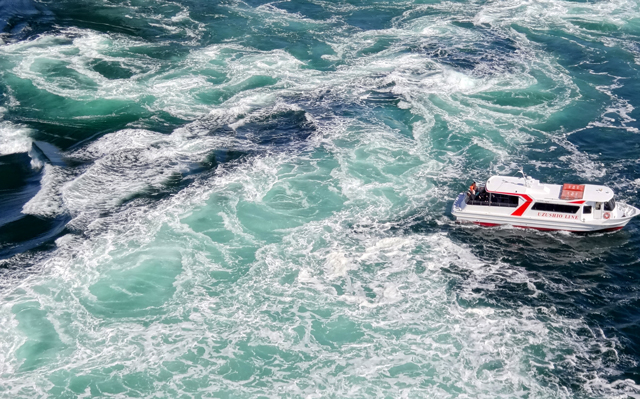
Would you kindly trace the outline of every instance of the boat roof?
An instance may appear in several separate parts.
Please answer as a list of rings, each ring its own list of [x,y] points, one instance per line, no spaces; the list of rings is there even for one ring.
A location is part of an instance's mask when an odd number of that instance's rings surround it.
[[[535,200],[564,201],[572,202],[578,200],[583,201],[606,202],[613,198],[613,190],[606,186],[585,184],[584,185],[572,184],[557,185],[555,184],[542,184],[537,180],[530,177],[493,176],[487,180],[486,190],[490,192],[509,194],[526,194]]]

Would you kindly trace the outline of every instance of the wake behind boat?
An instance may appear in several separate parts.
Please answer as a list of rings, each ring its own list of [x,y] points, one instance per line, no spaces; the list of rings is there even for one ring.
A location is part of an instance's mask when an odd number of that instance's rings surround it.
[[[562,185],[544,184],[528,176],[520,177],[494,176],[489,178],[484,187],[472,187],[468,193],[460,193],[452,207],[452,213],[457,221],[473,223],[484,226],[511,225],[515,227],[530,228],[541,230],[559,230],[575,232],[585,232],[615,230],[621,229],[634,217],[640,214],[640,210],[630,205],[615,202],[613,190],[606,186],[583,184],[566,184]]]

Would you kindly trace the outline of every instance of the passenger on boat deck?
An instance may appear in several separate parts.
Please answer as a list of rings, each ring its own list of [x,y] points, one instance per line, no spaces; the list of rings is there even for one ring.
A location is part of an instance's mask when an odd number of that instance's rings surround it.
[[[476,182],[473,182],[471,186],[469,188],[469,195],[470,195],[472,199],[476,197],[477,191],[477,187]]]
[[[481,187],[478,191],[477,198],[475,199],[481,201],[485,202],[489,202],[489,193],[487,192],[485,187]]]

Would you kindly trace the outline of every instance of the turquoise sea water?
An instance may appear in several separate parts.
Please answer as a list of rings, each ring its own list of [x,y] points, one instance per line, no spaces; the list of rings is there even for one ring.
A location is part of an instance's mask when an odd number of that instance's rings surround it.
[[[628,0],[594,1],[330,1],[318,0],[266,1],[62,0],[0,0],[0,396],[8,398],[59,397],[304,397],[617,398],[640,397],[640,225],[637,219],[617,233],[581,235],[455,225],[448,209],[459,191],[494,174],[515,174],[519,168],[547,183],[601,183],[613,187],[619,200],[639,206],[640,170],[640,2]]]

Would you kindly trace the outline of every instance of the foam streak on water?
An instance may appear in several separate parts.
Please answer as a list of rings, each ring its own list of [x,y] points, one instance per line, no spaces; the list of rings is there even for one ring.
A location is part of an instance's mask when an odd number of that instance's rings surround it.
[[[638,5],[627,0],[593,3],[510,1],[467,3],[228,2],[217,6],[198,2],[95,3],[93,11],[68,1],[69,17],[51,26],[44,20],[20,29],[16,18],[0,43],[0,159],[18,168],[21,154],[31,151],[33,171],[7,189],[8,199],[39,178],[39,192],[20,203],[12,223],[52,223],[50,240],[44,227],[25,239],[14,225],[0,225],[0,249],[29,247],[0,261],[0,397],[126,396],[211,397],[640,397],[634,315],[638,226],[632,222],[625,233],[584,237],[503,229],[482,230],[455,225],[447,215],[452,198],[472,180],[518,170],[521,165],[548,181],[614,181],[619,197],[633,203],[639,182],[636,110],[640,102],[625,85],[638,75]],[[35,139],[55,145],[56,157],[31,148]],[[612,134],[622,134],[626,145],[616,146]],[[59,13],[56,4],[47,4],[50,16]]]

